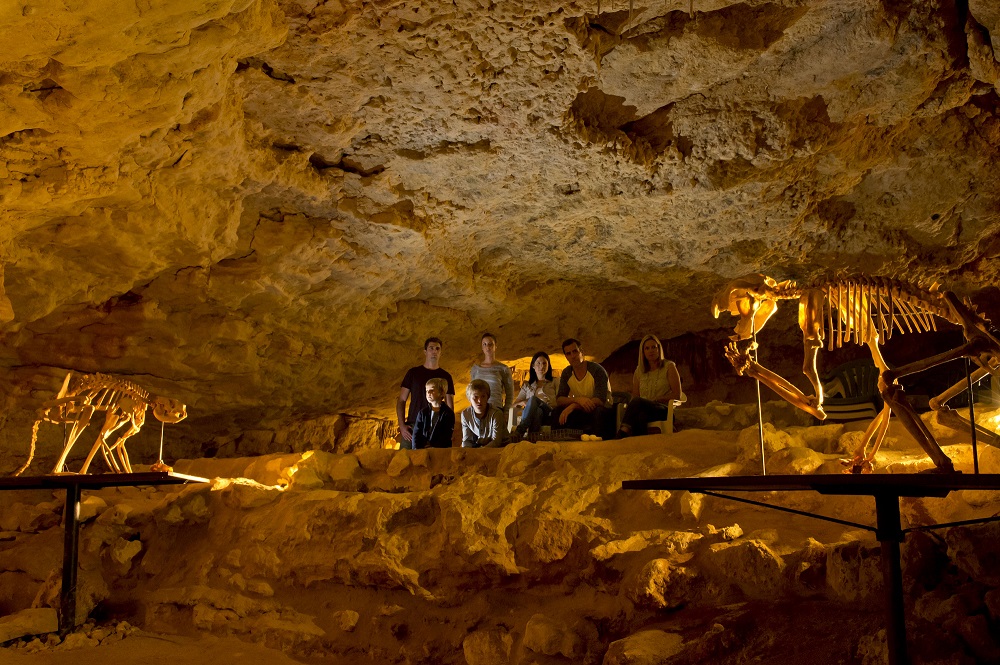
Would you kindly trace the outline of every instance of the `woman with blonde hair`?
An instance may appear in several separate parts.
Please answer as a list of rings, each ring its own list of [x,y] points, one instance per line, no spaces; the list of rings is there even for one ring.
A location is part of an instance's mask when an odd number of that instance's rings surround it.
[[[627,406],[618,433],[618,438],[646,433],[648,423],[667,419],[670,413],[670,403],[684,399],[679,374],[674,363],[664,359],[663,348],[660,341],[655,335],[649,334],[642,338],[640,343],[638,364],[633,376],[632,397]]]

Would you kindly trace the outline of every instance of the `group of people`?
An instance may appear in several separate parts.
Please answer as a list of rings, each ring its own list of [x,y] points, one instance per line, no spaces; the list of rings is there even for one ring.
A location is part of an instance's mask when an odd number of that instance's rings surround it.
[[[640,343],[638,364],[633,376],[631,397],[617,431],[609,376],[601,365],[585,359],[581,341],[571,338],[563,342],[562,351],[569,364],[555,380],[549,355],[541,351],[532,356],[528,378],[515,397],[513,377],[510,368],[496,360],[497,340],[491,332],[482,335],[483,359],[472,366],[466,395],[471,405],[460,413],[463,447],[500,447],[520,440],[546,426],[575,429],[604,438],[619,438],[646,433],[647,423],[667,418],[671,402],[683,400],[679,374],[673,362],[665,360],[661,342],[653,335],[646,335]],[[401,449],[451,448],[456,420],[454,409],[454,385],[451,375],[439,366],[443,343],[438,337],[430,337],[424,343],[425,364],[409,369],[402,382],[396,408],[401,437]],[[508,433],[508,411],[523,406],[523,412],[516,427]]]

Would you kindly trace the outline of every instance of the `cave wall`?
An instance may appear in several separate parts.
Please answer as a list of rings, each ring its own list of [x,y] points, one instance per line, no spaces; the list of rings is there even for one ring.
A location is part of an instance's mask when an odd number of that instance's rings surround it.
[[[301,420],[346,413],[387,418],[404,369],[421,361],[420,344],[430,334],[445,337],[444,367],[460,377],[474,361],[483,329],[499,335],[501,360],[511,361],[575,335],[597,359],[652,329],[666,339],[719,326],[707,309],[713,292],[729,278],[754,270],[807,281],[834,269],[938,280],[964,294],[997,286],[998,230],[997,12],[987,0],[666,2],[644,6],[536,1],[513,4],[277,0],[147,3],[125,8],[107,0],[87,0],[70,7],[54,2],[8,4],[0,12],[0,367],[2,446],[23,448],[37,404],[54,394],[67,371],[117,373],[189,405],[190,421],[175,428],[185,445],[208,448],[267,419]]]

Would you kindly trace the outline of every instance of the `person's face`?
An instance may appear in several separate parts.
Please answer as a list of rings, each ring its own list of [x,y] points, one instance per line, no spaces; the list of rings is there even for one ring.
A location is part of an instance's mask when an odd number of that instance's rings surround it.
[[[658,361],[660,356],[660,348],[656,341],[649,339],[643,345],[643,353],[646,360],[651,363]]]
[[[431,385],[426,387],[426,395],[428,403],[435,407],[439,407],[444,399],[444,392],[440,387]]]
[[[425,357],[427,361],[437,361],[439,360],[442,349],[441,345],[436,342],[430,342],[425,349]]]
[[[549,368],[549,361],[543,356],[536,358],[532,365],[536,375],[540,379],[544,378]]]
[[[482,349],[485,357],[491,357],[495,354],[496,346],[496,342],[493,338],[489,337],[482,338]]]
[[[471,401],[475,411],[477,414],[481,415],[485,413],[487,409],[489,398],[487,394],[481,391],[473,391]]]
[[[582,349],[575,342],[563,348],[563,353],[567,360],[572,366],[576,367],[583,363],[583,356]]]

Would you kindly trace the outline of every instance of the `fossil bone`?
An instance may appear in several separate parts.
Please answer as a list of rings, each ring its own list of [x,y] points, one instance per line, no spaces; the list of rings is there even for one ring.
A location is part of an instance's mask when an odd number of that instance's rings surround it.
[[[715,318],[724,310],[739,318],[725,354],[738,373],[756,378],[795,406],[821,420],[825,419],[823,390],[816,368],[817,355],[826,337],[830,351],[849,341],[867,345],[880,375],[878,385],[885,407],[872,421],[852,459],[843,461],[852,473],[871,472],[875,456],[887,430],[890,415],[894,412],[940,471],[954,471],[952,463],[906,398],[897,379],[964,356],[978,367],[972,375],[975,380],[989,373],[1000,380],[1000,342],[989,331],[989,322],[950,291],[923,288],[896,280],[855,277],[800,287],[793,281],[780,282],[759,273],[732,280],[712,299]],[[750,354],[756,344],[753,338],[776,309],[779,300],[797,300],[799,304],[799,324],[803,333],[804,353],[803,371],[813,388],[813,394],[808,396],[781,376],[758,364]],[[882,356],[878,346],[896,330],[901,333],[937,330],[936,317],[962,327],[965,343],[951,350],[890,370]],[[950,409],[945,402],[961,392],[965,378],[929,401],[940,422],[955,430],[968,429],[970,422]],[[976,430],[991,446],[1000,444],[997,434],[976,425]],[[879,318],[878,326],[872,318],[874,311]]]
[[[126,440],[138,432],[144,423],[147,408],[151,407],[155,418],[163,423],[176,423],[187,417],[186,406],[178,401],[170,398],[152,396],[131,381],[103,374],[81,375],[74,380],[71,371],[66,377],[56,397],[43,403],[37,414],[38,418],[33,425],[28,460],[14,475],[19,475],[29,467],[34,455],[38,429],[41,422],[69,425],[64,448],[53,470],[54,474],[61,472],[71,449],[90,421],[95,412],[104,411],[106,416],[98,436],[79,473],[85,475],[99,448],[112,471],[131,474],[132,470],[125,446]],[[125,424],[130,425],[115,441],[109,442],[110,435]]]

